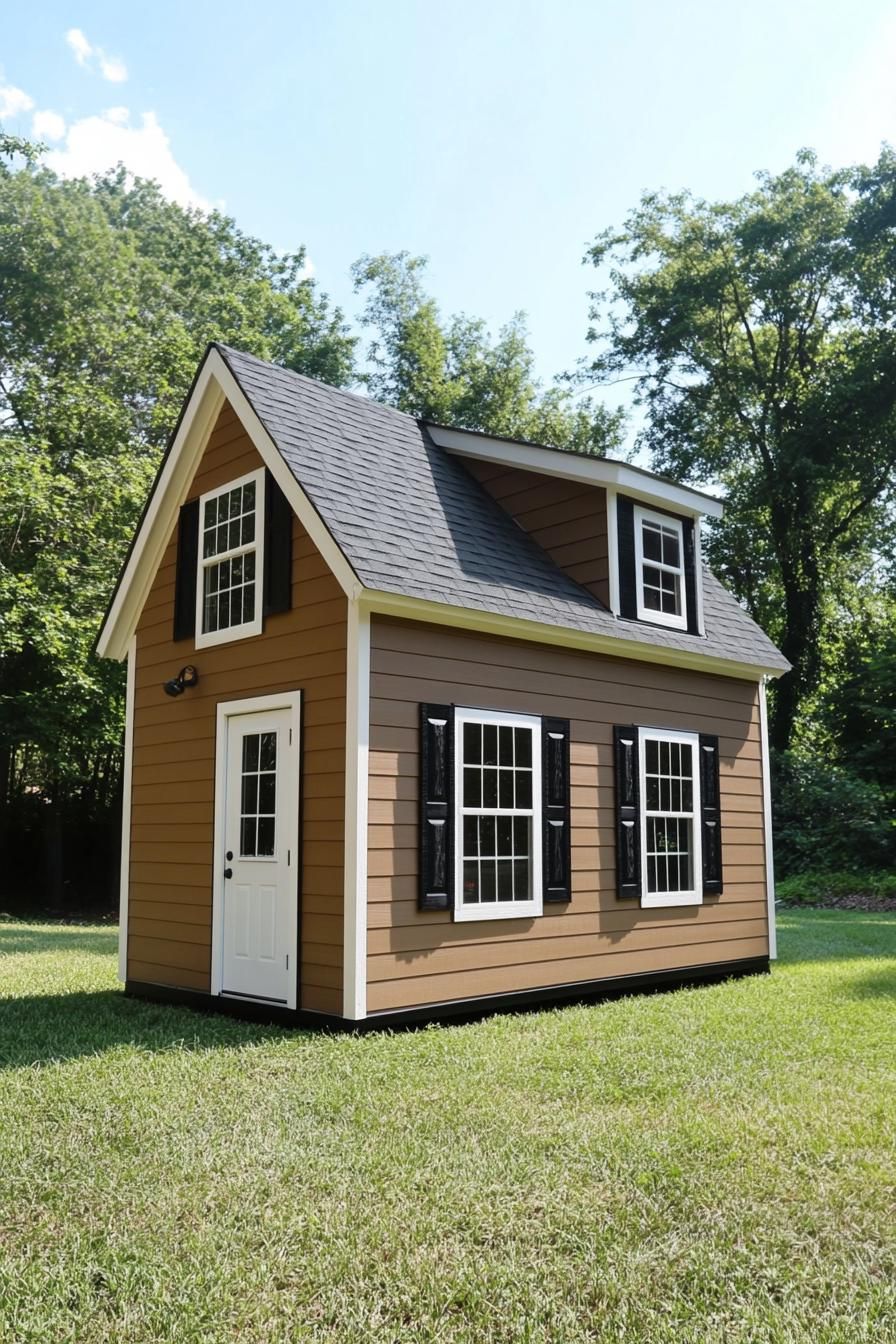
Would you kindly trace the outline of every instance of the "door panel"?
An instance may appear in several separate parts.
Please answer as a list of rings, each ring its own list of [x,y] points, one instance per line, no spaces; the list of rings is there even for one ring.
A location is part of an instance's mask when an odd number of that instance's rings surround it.
[[[298,721],[292,707],[249,713],[230,712],[226,720],[224,761],[220,763],[219,787],[224,789],[223,836],[216,859],[224,870],[221,886],[221,993],[295,1004],[297,903]]]

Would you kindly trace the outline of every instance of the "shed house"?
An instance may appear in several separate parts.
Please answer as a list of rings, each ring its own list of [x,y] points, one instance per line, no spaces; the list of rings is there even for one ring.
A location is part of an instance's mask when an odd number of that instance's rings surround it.
[[[99,652],[128,662],[119,972],[128,992],[296,1022],[383,1024],[766,970],[775,950],[765,683],[788,663],[701,561],[701,518],[721,516],[718,500],[630,465],[431,424],[216,344],[207,350],[149,499],[98,640]]]

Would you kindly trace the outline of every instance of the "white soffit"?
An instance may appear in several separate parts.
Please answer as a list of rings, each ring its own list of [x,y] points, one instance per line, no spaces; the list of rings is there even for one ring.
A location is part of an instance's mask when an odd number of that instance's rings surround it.
[[[722,501],[696,490],[670,482],[623,462],[571,453],[463,430],[453,429],[427,423],[427,430],[435,443],[453,454],[595,486],[613,487],[635,498],[654,503],[691,515],[702,514],[719,519],[723,513]]]

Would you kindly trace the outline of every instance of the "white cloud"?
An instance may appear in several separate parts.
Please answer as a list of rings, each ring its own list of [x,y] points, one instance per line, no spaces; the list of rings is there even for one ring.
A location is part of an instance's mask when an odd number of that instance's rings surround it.
[[[106,56],[104,52],[98,49],[98,55],[101,73],[106,80],[115,83],[121,83],[127,81],[128,73],[125,64],[119,58]]]
[[[73,53],[79,65],[86,65],[92,53],[92,46],[81,29],[71,28],[65,33],[65,39]]]
[[[210,204],[193,189],[186,174],[174,158],[168,137],[152,112],[142,114],[140,126],[131,126],[128,108],[115,107],[102,114],[87,117],[70,125],[63,148],[52,151],[46,158],[48,166],[64,177],[82,177],[104,172],[122,162],[131,175],[156,180],[167,197],[183,205],[209,210]]]
[[[70,28],[65,35],[65,39],[80,66],[93,70],[94,57],[103,78],[112,83],[121,83],[127,81],[128,73],[125,63],[118,57],[107,55],[102,48],[93,46],[80,28]]]
[[[34,106],[34,100],[22,90],[12,85],[0,85],[0,120],[24,114],[31,110]]]
[[[64,118],[59,114],[50,110],[40,110],[34,113],[32,124],[32,135],[36,140],[45,141],[59,141],[65,136],[66,126]]]

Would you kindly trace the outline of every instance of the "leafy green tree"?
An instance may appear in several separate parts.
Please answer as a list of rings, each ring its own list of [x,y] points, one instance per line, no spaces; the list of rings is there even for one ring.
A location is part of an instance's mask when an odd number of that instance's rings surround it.
[[[531,440],[571,450],[601,454],[621,451],[623,413],[609,411],[591,398],[577,398],[567,385],[557,384],[545,390],[537,380],[523,316],[517,313],[493,341],[483,321],[461,315],[445,320],[422,284],[426,260],[403,253],[362,258],[352,267],[356,292],[367,294],[360,323],[374,332],[366,350],[367,370],[360,377],[374,397],[415,416],[486,432]]]
[[[78,799],[87,811],[107,806],[118,785],[123,670],[92,655],[93,641],[168,435],[206,343],[216,338],[337,384],[352,381],[354,344],[340,313],[305,275],[303,251],[284,256],[238,230],[231,219],[184,209],[166,200],[153,183],[130,181],[122,169],[91,181],[63,181],[41,166],[39,152],[22,141],[0,136],[0,600],[0,810],[17,797],[39,795],[55,827],[61,807]],[[53,859],[54,884],[59,885],[59,862]]]
[[[813,154],[803,151],[793,167],[779,175],[759,174],[756,188],[733,202],[709,203],[688,195],[646,194],[621,231],[604,231],[589,251],[590,262],[610,273],[608,289],[593,295],[591,340],[599,345],[588,375],[601,381],[630,380],[647,417],[639,442],[651,450],[655,466],[682,478],[722,486],[727,498],[726,520],[709,536],[709,557],[755,616],[770,630],[795,670],[776,687],[771,735],[779,750],[791,745],[799,709],[820,685],[828,630],[825,621],[837,588],[863,567],[875,547],[892,545],[896,431],[896,153],[884,148],[876,165],[836,171],[820,168]]]

